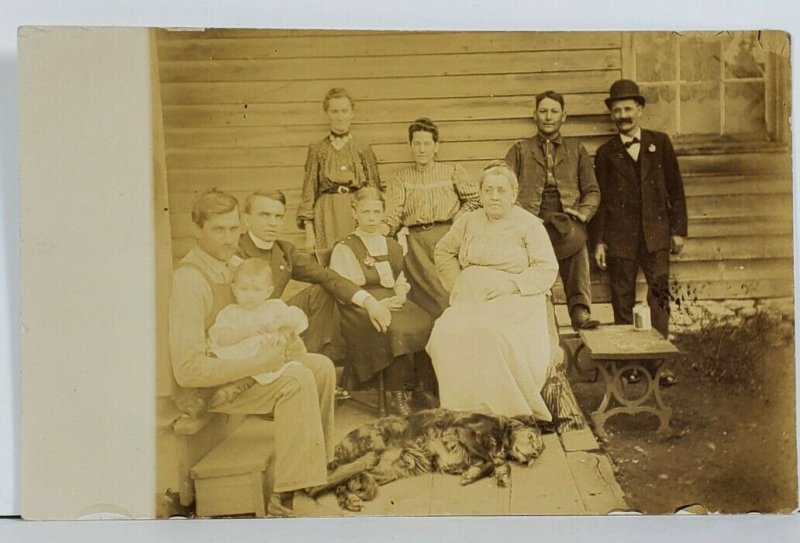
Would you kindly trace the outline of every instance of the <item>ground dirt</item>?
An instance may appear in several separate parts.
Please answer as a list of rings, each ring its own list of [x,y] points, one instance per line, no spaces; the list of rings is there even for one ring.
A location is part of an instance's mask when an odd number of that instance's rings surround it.
[[[794,355],[793,343],[784,341],[763,350],[745,381],[728,380],[723,382],[709,374],[706,361],[692,353],[692,346],[680,346],[685,356],[673,365],[679,384],[664,390],[663,399],[674,409],[671,432],[663,435],[656,434],[657,419],[650,415],[618,415],[605,422],[609,438],[602,446],[612,459],[618,479],[630,508],[649,514],[672,513],[685,506],[700,504],[709,511],[729,513],[764,512],[788,512],[798,508]],[[601,382],[591,383],[575,378],[573,384],[578,399],[587,414],[594,410],[602,398],[603,388]]]

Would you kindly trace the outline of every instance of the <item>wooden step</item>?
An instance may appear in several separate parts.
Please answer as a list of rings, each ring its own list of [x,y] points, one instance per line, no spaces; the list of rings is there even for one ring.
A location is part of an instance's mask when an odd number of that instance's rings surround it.
[[[202,517],[232,515],[251,513],[261,517],[265,516],[267,495],[272,487],[274,463],[274,423],[259,417],[251,416],[246,419],[232,434],[198,462],[190,471],[195,484],[196,508],[197,515]]]

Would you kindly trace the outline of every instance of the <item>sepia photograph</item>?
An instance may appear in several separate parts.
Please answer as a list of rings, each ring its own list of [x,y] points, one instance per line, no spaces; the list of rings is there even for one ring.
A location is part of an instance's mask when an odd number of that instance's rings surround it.
[[[35,291],[50,244],[44,226],[24,217],[47,191],[37,153],[54,140],[37,129],[47,97],[41,85],[59,80],[59,62],[81,57],[82,70],[64,79],[101,89],[80,99],[97,105],[97,135],[131,140],[124,156],[105,155],[75,196],[97,185],[113,207],[129,200],[112,171],[141,184],[129,210],[150,229],[125,238],[153,264],[144,276],[149,315],[104,311],[110,330],[116,319],[136,320],[152,335],[128,361],[152,369],[151,411],[127,414],[155,440],[154,465],[147,477],[154,518],[308,518],[345,516],[560,515],[792,512],[798,508],[795,366],[790,37],[781,31],[415,31],[29,27],[20,29],[22,100],[23,317],[30,329],[23,341],[23,383],[32,411],[50,371],[29,362],[53,354],[37,341],[45,296]],[[113,498],[68,510],[45,504],[41,455],[50,454],[45,434],[53,422],[24,414],[23,502],[36,519],[124,510]],[[130,125],[101,113],[105,96],[125,96],[132,108],[116,110]],[[124,382],[129,368],[122,360],[102,374]],[[84,159],[93,151],[75,144]],[[72,130],[63,141],[85,137]]]

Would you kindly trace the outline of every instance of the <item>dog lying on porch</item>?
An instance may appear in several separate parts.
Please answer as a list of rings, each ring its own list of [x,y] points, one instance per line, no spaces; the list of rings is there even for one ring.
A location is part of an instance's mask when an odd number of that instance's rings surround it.
[[[456,412],[443,409],[433,409],[418,412],[406,417],[391,416],[382,418],[353,430],[336,446],[334,460],[329,466],[329,483],[307,490],[312,499],[329,489],[334,489],[340,508],[359,512],[367,501],[375,498],[379,486],[399,479],[435,471],[460,475],[462,486],[492,474],[499,486],[506,486],[510,479],[509,459],[523,465],[531,465],[544,449],[540,428],[532,416],[505,417],[475,413]]]

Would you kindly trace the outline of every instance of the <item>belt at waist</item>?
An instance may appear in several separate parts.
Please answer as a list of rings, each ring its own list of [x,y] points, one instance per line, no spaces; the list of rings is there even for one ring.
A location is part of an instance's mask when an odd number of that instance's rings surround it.
[[[416,229],[429,230],[436,226],[443,225],[451,225],[453,220],[446,220],[444,221],[434,221],[427,223],[422,223],[408,226],[409,229]]]
[[[345,185],[341,185],[322,191],[321,194],[346,194],[354,192],[359,189],[355,187]]]

